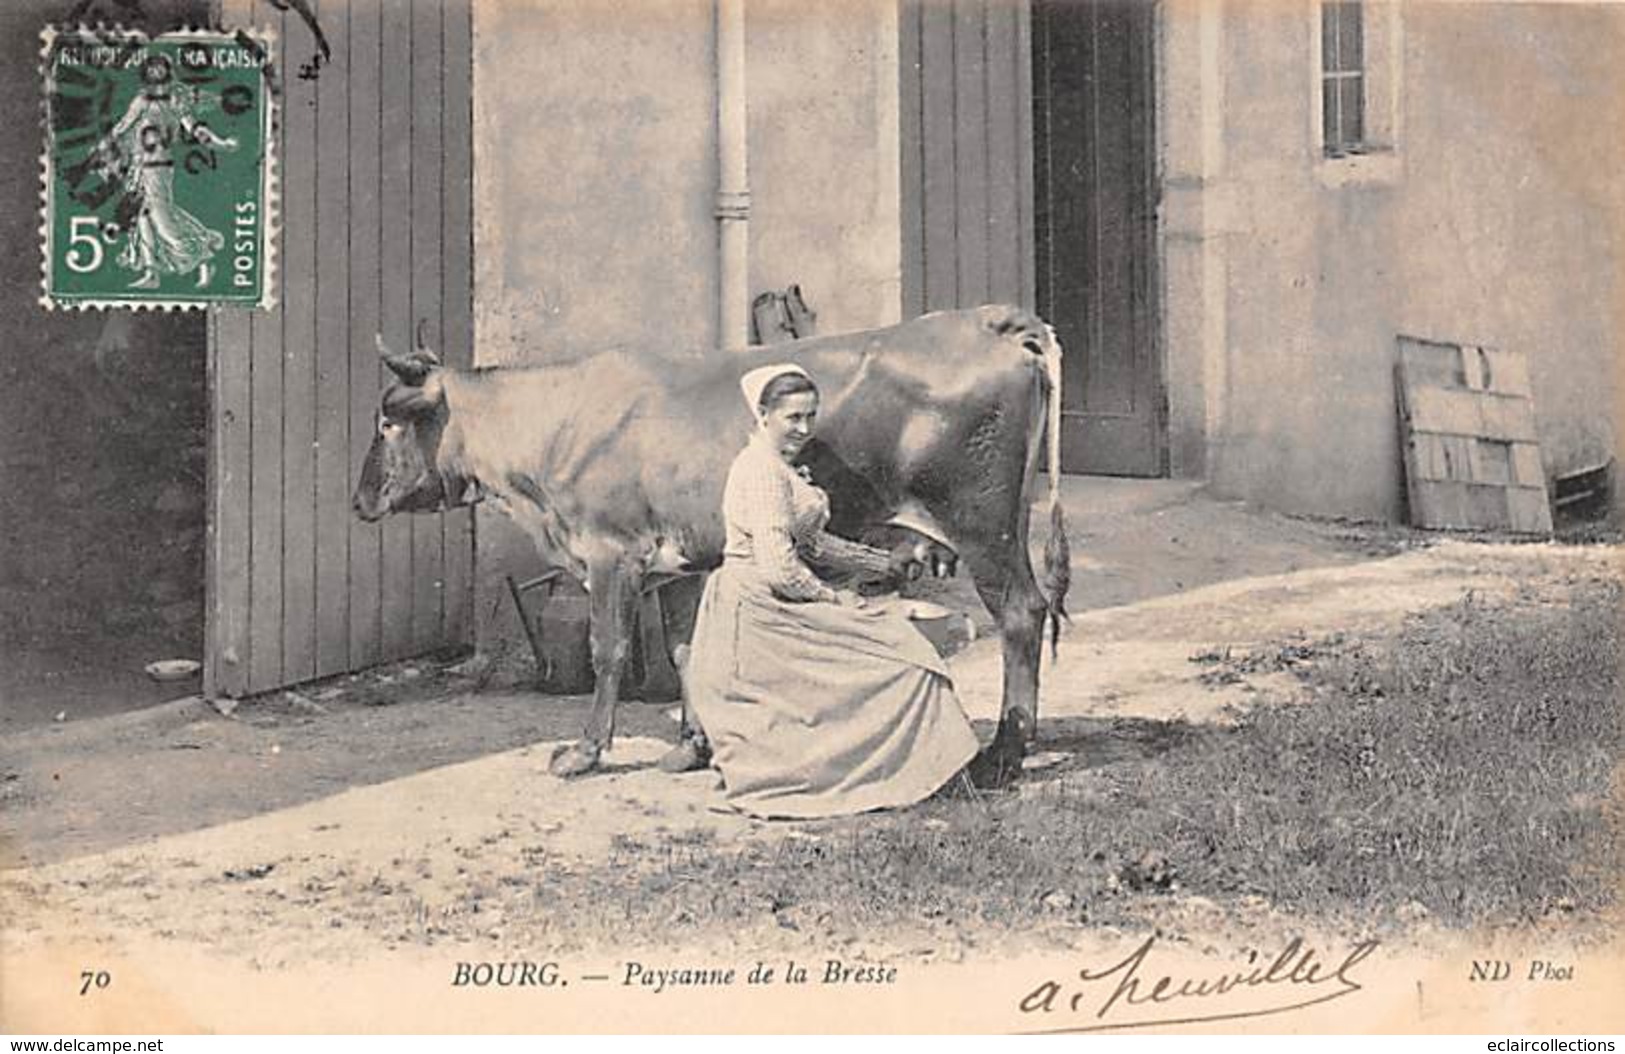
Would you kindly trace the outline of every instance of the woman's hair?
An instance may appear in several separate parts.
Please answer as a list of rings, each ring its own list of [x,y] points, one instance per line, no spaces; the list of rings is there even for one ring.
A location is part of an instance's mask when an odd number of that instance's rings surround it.
[[[771,409],[784,399],[792,395],[809,392],[818,395],[818,388],[811,379],[801,373],[787,372],[774,377],[763,389],[758,404],[758,410],[764,412]]]
[[[168,57],[160,54],[148,55],[142,65],[141,76],[143,83],[154,85],[167,83],[172,77],[172,68]]]

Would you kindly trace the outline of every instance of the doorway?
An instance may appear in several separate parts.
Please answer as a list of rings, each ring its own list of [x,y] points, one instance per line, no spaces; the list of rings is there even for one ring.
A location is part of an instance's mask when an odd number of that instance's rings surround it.
[[[39,210],[13,206],[0,216],[0,349],[0,736],[127,711],[197,693],[200,683],[193,664],[204,657],[208,387],[204,317],[196,312],[44,309],[40,304]],[[12,128],[37,128],[41,113],[40,32],[74,6],[49,0],[8,0],[0,9],[0,117]],[[149,0],[138,11],[103,2],[83,11],[86,23],[115,16],[151,32],[208,21],[205,0]],[[31,147],[0,150],[0,187],[7,202],[39,201],[40,167],[38,138]],[[162,661],[162,680],[146,668]]]
[[[1157,6],[1140,0],[1038,0],[1031,6],[1034,206],[1037,310],[1056,328],[1066,353],[1063,381],[1062,463],[1064,471],[1121,476],[1159,476],[1167,474],[1165,402],[1156,298],[1156,167],[1154,45]]]
[[[175,668],[160,680],[146,673],[149,663],[200,660],[203,645],[207,394],[203,321],[197,314],[106,312],[104,318],[46,316],[0,368],[6,436],[5,473],[8,497],[0,506],[5,555],[0,558],[0,654],[0,733],[129,710],[197,692],[196,665]]]

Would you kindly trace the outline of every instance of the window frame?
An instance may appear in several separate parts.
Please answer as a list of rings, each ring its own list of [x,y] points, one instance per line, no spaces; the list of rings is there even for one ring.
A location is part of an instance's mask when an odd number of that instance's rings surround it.
[[[1364,4],[1359,0],[1322,0],[1320,7],[1322,137],[1320,144],[1323,155],[1333,158],[1368,152],[1365,113],[1367,106],[1367,77],[1364,50]],[[1344,89],[1352,84],[1355,90],[1350,99]],[[1345,48],[1351,53],[1359,51],[1345,60]],[[1345,107],[1354,102],[1352,116]],[[1334,127],[1328,127],[1327,118],[1332,120]]]
[[[1311,78],[1309,148],[1317,181],[1327,187],[1396,182],[1403,176],[1403,161],[1400,149],[1402,126],[1403,43],[1400,0],[1307,0],[1307,15]],[[1326,69],[1324,20],[1335,5],[1355,2],[1361,19],[1361,66],[1357,73],[1362,88],[1360,139],[1341,148],[1328,147],[1325,94],[1327,81],[1352,79],[1336,75],[1353,71]]]

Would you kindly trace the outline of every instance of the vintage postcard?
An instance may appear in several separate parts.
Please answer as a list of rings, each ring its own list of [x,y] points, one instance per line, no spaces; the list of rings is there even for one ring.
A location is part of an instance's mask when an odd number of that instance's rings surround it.
[[[1620,640],[1625,579],[1618,455],[1625,317],[1625,4],[1226,0],[11,0],[0,6],[0,223],[5,225],[0,396],[0,1030],[43,1037],[104,1033],[1475,1033],[1525,1049],[1601,1050],[1623,1031]]]
[[[271,192],[273,187],[272,102],[266,75],[269,58],[266,40],[245,32],[171,32],[151,38],[138,31],[107,29],[45,29],[42,57],[45,109],[43,250],[44,304],[49,307],[201,306],[213,303],[264,306],[269,297]]]

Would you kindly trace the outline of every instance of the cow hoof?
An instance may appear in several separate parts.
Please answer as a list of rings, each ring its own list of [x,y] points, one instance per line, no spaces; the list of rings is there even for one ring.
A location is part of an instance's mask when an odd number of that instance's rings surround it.
[[[584,775],[597,767],[601,751],[597,745],[587,741],[583,741],[572,744],[562,745],[555,750],[550,760],[549,770],[555,777],[566,779]]]
[[[665,772],[674,774],[698,770],[708,767],[710,760],[710,751],[708,745],[699,740],[689,739],[678,744],[661,757],[657,763],[658,768]]]
[[[972,759],[965,771],[971,782],[977,789],[998,789],[1007,787],[1015,783],[1022,771],[1023,752],[1018,748],[1013,751],[996,740]]]

